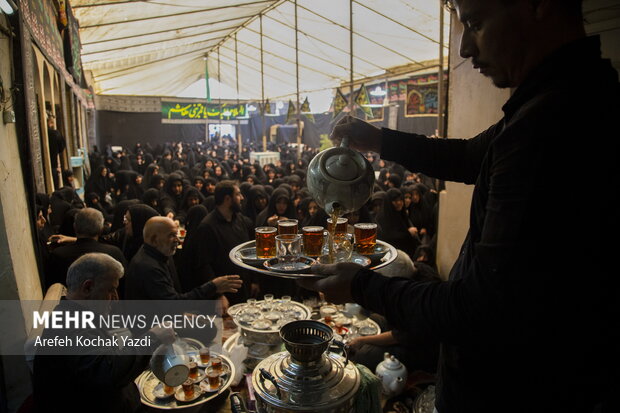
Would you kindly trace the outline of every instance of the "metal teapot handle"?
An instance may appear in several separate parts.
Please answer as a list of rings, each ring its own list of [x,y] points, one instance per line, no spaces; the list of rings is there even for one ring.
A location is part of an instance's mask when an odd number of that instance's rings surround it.
[[[275,387],[276,389],[276,396],[280,399],[281,399],[279,386],[274,376],[272,375],[263,368],[260,368],[260,375],[262,379],[270,381]]]
[[[247,407],[246,406],[240,394],[241,393],[232,393],[229,398],[230,398],[231,410],[234,413],[248,413]]]
[[[349,358],[347,350],[347,346],[344,342],[337,340],[333,340],[333,344],[341,348],[345,357],[345,366],[348,365]]]

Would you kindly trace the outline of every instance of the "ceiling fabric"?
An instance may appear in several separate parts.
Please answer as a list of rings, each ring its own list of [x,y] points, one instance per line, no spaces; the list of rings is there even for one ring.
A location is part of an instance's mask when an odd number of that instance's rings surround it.
[[[240,99],[261,99],[261,19],[265,99],[295,97],[298,82],[302,94],[336,87],[350,80],[350,0],[297,0],[298,80],[296,71],[295,34],[295,4],[293,0],[243,1],[215,0],[152,0],[136,1],[92,0],[70,0],[74,15],[79,20],[83,68],[93,74],[93,85],[97,94],[120,95],[176,96],[190,85],[205,77],[207,61],[209,75],[236,91],[238,86]],[[354,79],[376,76],[407,64],[413,69],[423,68],[426,61],[439,59],[439,0],[353,0],[353,69]],[[211,91],[211,97],[218,98],[218,89]],[[447,21],[444,25],[444,34],[448,29]]]

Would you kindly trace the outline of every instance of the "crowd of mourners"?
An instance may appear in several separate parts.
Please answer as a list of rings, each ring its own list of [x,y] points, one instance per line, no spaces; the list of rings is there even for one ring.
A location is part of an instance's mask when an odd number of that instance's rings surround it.
[[[286,218],[298,219],[299,227],[317,225],[327,228],[328,215],[312,198],[305,185],[306,167],[318,150],[304,146],[299,158],[296,146],[290,144],[270,145],[269,149],[280,153],[280,161],[260,166],[258,161],[250,162],[250,153],[254,148],[248,145],[239,153],[234,142],[222,138],[217,144],[193,143],[171,143],[152,147],[148,144],[113,151],[109,145],[102,153],[95,147],[89,155],[91,173],[84,186],[84,200],[76,194],[73,174],[67,170],[63,175],[64,186],[49,195],[37,194],[37,226],[43,254],[45,288],[57,282],[63,283],[69,265],[54,253],[56,246],[69,243],[82,236],[96,237],[98,243],[117,247],[121,253],[111,254],[127,266],[142,244],[144,225],[149,218],[158,215],[173,218],[185,231],[185,239],[189,241],[201,222],[216,208],[215,189],[219,182],[234,181],[243,196],[239,213],[247,218],[251,228],[268,225],[275,226],[277,219]],[[364,207],[345,216],[350,226],[358,222],[374,222],[378,224],[378,238],[395,246],[415,262],[421,276],[436,276],[434,260],[437,206],[437,183],[422,175],[406,170],[400,165],[383,161],[375,153],[366,153],[378,176],[373,195]],[[97,229],[77,228],[89,234],[76,234],[75,217],[78,211],[86,207],[99,210],[105,219],[99,235]],[[192,274],[182,273],[192,267],[183,262],[197,259],[186,253],[175,259],[182,289],[190,289],[204,280],[191,280]],[[267,287],[259,284],[250,294],[264,293]]]
[[[320,294],[304,289],[293,280],[266,276],[239,268],[228,257],[230,249],[253,238],[257,226],[277,226],[277,220],[284,218],[297,219],[299,228],[306,226],[327,226],[328,215],[311,196],[305,184],[307,164],[320,150],[305,146],[301,149],[291,144],[270,145],[268,150],[279,153],[279,161],[263,165],[250,161],[250,153],[257,150],[249,145],[240,152],[234,142],[223,139],[217,143],[170,143],[153,148],[148,144],[113,151],[109,146],[102,153],[95,147],[89,155],[91,173],[85,183],[83,200],[76,192],[74,178],[69,170],[63,176],[65,185],[49,195],[37,194],[37,226],[42,260],[44,289],[58,283],[68,286],[68,295],[80,297],[139,300],[220,300],[224,307],[268,294],[278,297],[289,294],[295,301],[322,300]],[[378,238],[399,249],[397,260],[384,275],[405,277],[431,282],[439,281],[434,261],[437,206],[436,182],[393,163],[386,163],[373,153],[366,153],[367,158],[378,176],[372,196],[362,208],[346,215],[350,234],[356,222],[376,222]],[[356,338],[350,344],[352,360],[373,369],[382,359],[385,351],[395,355],[411,370],[436,371],[439,343],[425,334],[411,335],[392,328],[378,314],[371,314],[383,330],[381,334]],[[102,261],[101,253],[113,258],[124,267],[117,284],[102,296],[89,290],[86,283],[77,283],[71,277],[86,280],[94,274],[71,275],[90,261]],[[40,377],[47,377],[43,372],[53,369],[39,367]]]

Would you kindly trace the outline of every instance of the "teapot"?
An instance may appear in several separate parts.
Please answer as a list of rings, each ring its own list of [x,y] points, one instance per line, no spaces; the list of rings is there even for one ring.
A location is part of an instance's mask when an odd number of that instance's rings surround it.
[[[150,361],[150,368],[157,378],[168,386],[175,387],[181,385],[189,377],[189,357],[186,352],[183,344],[178,337],[173,343],[160,345],[155,351]]]
[[[386,396],[391,397],[398,395],[404,390],[407,380],[408,375],[406,367],[393,356],[386,352],[384,355],[384,360],[377,365],[375,372],[376,375],[380,380],[382,384],[382,391]]]
[[[338,210],[340,215],[355,211],[362,207],[371,197],[375,179],[374,171],[369,161],[360,153],[348,147],[349,137],[344,137],[340,146],[327,149],[316,155],[311,161],[307,169],[307,184],[309,192],[318,205],[324,209],[330,216],[334,210]]]

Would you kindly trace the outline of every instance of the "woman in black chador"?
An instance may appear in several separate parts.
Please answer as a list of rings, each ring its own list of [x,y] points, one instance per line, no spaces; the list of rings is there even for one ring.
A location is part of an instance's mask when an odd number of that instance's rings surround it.
[[[383,207],[377,215],[376,219],[378,226],[378,238],[405,252],[413,259],[417,247],[420,243],[417,232],[409,220],[404,205],[404,197],[401,189],[391,188],[386,193]]]
[[[247,191],[247,198],[245,201],[244,207],[242,211],[245,216],[251,219],[252,222],[255,222],[258,215],[261,212],[267,207],[269,200],[269,196],[265,189],[262,185],[254,185]]]

